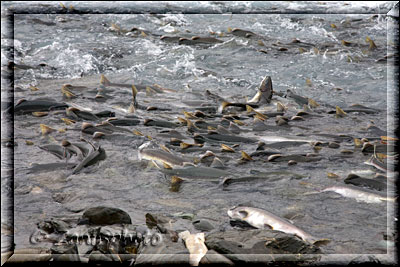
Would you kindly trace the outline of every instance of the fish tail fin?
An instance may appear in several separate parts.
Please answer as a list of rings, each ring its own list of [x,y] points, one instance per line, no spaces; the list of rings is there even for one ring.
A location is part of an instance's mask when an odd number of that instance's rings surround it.
[[[222,102],[218,110],[219,113],[222,113],[225,108],[231,104],[232,103],[230,103],[226,101],[222,101]]]
[[[273,92],[272,81],[270,76],[266,76],[261,83],[259,87],[259,91],[261,92],[261,100],[260,98],[261,103],[269,103],[271,100]]]
[[[250,100],[247,101],[247,103],[258,103],[261,97],[261,92],[259,91],[258,90],[254,97]]]
[[[325,245],[326,245],[332,240],[325,238],[319,238],[311,236],[307,238],[306,237],[306,241],[318,247]]]
[[[109,86],[111,83],[102,73],[100,83],[105,86]]]
[[[247,105],[246,106],[246,111],[249,113],[254,111],[254,110],[251,106]]]

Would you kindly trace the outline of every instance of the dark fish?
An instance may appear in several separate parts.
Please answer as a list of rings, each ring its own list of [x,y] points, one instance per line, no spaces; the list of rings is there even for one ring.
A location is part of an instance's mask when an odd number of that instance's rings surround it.
[[[215,140],[223,142],[240,143],[255,143],[259,140],[243,137],[235,135],[221,134],[216,133],[218,134],[208,134],[204,136],[204,137],[208,139]]]
[[[123,132],[132,133],[132,131],[128,129],[115,126],[109,122],[108,121],[104,121],[100,124],[98,124],[95,126],[101,128],[101,132],[107,131],[112,132]]]
[[[268,161],[279,162],[287,162],[291,160],[295,160],[297,162],[311,162],[318,161],[322,159],[321,157],[311,157],[307,156],[304,154],[283,155],[279,154],[274,154],[276,155],[271,155],[268,157]]]
[[[208,90],[206,90],[205,93],[206,98],[213,100],[216,102],[227,101],[222,97],[220,97],[220,96],[213,93]]]
[[[174,123],[169,121],[155,120],[151,119],[147,119],[144,121],[144,125],[147,126],[154,126],[168,128],[175,128],[179,126],[177,123]]]
[[[307,105],[308,103],[308,98],[303,97],[299,95],[295,94],[289,89],[288,88],[286,96],[290,98],[291,98],[302,107],[303,105]],[[336,114],[336,111],[335,112]]]
[[[295,146],[296,147],[306,144],[310,143],[306,141],[280,141],[278,142],[271,143],[265,144],[265,146],[263,147],[270,148],[275,148],[279,149],[282,148]]]
[[[66,115],[71,118],[77,120],[82,119],[92,121],[96,121],[100,119],[97,116],[92,113],[88,111],[80,110],[79,109],[74,107],[71,107],[66,109]]]
[[[284,176],[296,179],[301,179],[307,177],[307,176],[291,172],[284,171],[270,172],[263,172],[256,170],[252,170],[251,169],[250,174],[254,175],[258,177],[269,177]]]
[[[112,134],[113,131],[112,131],[108,129],[104,129],[107,128],[101,125],[98,125],[94,126],[93,124],[84,122],[83,124],[82,122],[82,127],[81,131],[84,133],[89,134],[94,134],[96,132],[102,132],[106,134]]]
[[[344,178],[344,183],[359,186],[366,187],[370,189],[374,189],[379,191],[383,191],[387,189],[387,184],[381,181],[373,179],[364,178],[354,174],[350,174],[345,180]]]
[[[39,146],[39,148],[52,154],[60,159],[64,159],[66,158],[68,159],[72,157],[72,153],[60,145],[50,144],[48,145]]]
[[[136,119],[122,119],[114,118],[110,118],[106,121],[109,123],[115,126],[134,126],[139,124],[140,122],[140,120]]]
[[[56,24],[56,23],[48,21],[44,21],[36,18],[32,18],[34,19],[31,19],[31,22],[38,24],[49,26],[55,26]]]
[[[268,172],[270,173],[264,172],[255,172],[255,175],[242,177],[228,177],[224,179],[221,183],[221,185],[226,186],[234,183],[238,183],[263,181],[267,181],[271,182],[283,179],[283,178],[298,179],[304,178],[305,176],[294,173],[284,171],[278,172],[280,171],[276,172]]]
[[[369,109],[364,109],[350,108],[346,108],[342,110],[347,113],[359,112],[360,113],[373,114],[377,113],[380,111]],[[336,110],[332,110],[327,112],[329,113],[327,114],[335,114],[336,112]]]
[[[257,36],[256,34],[250,31],[239,29],[237,28],[233,28],[235,29],[232,29],[231,33],[234,35],[242,37],[248,38],[252,37]]]
[[[203,37],[195,36],[190,39],[184,38],[180,38],[178,42],[178,44],[192,45],[201,44],[210,44],[221,43],[224,41],[209,37]]]
[[[40,99],[34,100],[27,100],[23,99],[19,101],[18,101],[17,105],[14,108],[14,112],[19,114],[24,113],[36,112],[41,111],[47,111],[55,109],[64,109],[70,107],[66,104],[47,100],[38,100]]]
[[[283,125],[279,126],[275,125],[268,125],[263,122],[264,121],[259,120],[253,124],[253,126],[252,130],[255,131],[275,131],[286,130],[290,130],[291,128],[291,126],[289,125]]]
[[[279,154],[279,151],[278,150],[274,150],[270,149],[268,150],[258,150],[250,154],[251,157],[259,157],[268,156],[276,154]]]
[[[158,137],[173,138],[180,139],[182,140],[186,138],[186,137],[182,135],[182,134],[175,130],[165,130],[167,131],[162,131],[158,134],[157,135]]]
[[[106,110],[104,111],[103,111],[93,114],[96,116],[100,118],[101,117],[115,117],[115,112]]]
[[[375,153],[373,152],[379,153],[383,153],[387,154],[389,152],[395,152],[394,149],[394,145],[389,143],[387,144],[374,144],[374,145],[370,143],[364,143],[364,144],[361,151],[364,153]]]
[[[230,106],[242,108],[240,109],[245,110],[247,109],[247,106],[249,106],[253,108],[258,108],[259,106],[258,104],[252,103],[244,103],[232,102],[222,101],[219,108],[218,107],[218,112],[221,113],[222,113],[225,108]]]
[[[88,142],[91,146],[91,148],[89,152],[85,158],[73,169],[72,174],[75,174],[85,167],[91,166],[101,160],[103,160],[107,157],[106,156],[105,150],[98,145],[96,146]]]
[[[176,43],[183,37],[175,36],[162,36],[161,35],[160,40],[168,42],[172,42]]]
[[[210,127],[217,128],[218,126],[218,124],[216,123],[209,123],[203,120],[197,120],[193,123],[197,128],[202,129],[208,129]]]
[[[175,175],[181,178],[202,179],[215,179],[226,176],[230,175],[230,173],[226,171],[220,169],[209,167],[185,167],[187,168],[171,169],[161,169],[159,170],[165,174],[171,175]]]
[[[367,130],[368,132],[378,136],[387,136],[387,131],[385,131],[373,125],[369,125],[371,126],[368,126]]]
[[[189,160],[173,154],[167,152],[163,150],[153,149],[139,148],[138,156],[140,160],[143,159],[149,160],[163,164],[165,163],[170,166],[172,167],[179,166],[184,166],[185,163],[192,163]],[[175,174],[179,176],[181,175]]]
[[[59,170],[64,168],[71,169],[75,167],[76,165],[76,163],[68,163],[62,162],[58,162],[56,163],[40,164],[36,164],[27,170],[27,173],[38,173]]]

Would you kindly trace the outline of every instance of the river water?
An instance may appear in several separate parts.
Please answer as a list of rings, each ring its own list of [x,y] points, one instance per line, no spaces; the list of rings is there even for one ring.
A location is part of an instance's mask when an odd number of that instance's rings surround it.
[[[131,89],[113,88],[106,102],[97,102],[89,97],[80,97],[70,100],[63,99],[60,89],[65,83],[97,88],[102,73],[112,82],[128,84],[157,84],[176,92],[151,95],[139,91],[138,103],[170,109],[164,112],[139,110],[135,113],[142,120],[148,118],[175,121],[186,111],[195,111],[194,101],[211,102],[204,97],[205,90],[239,103],[252,98],[264,76],[271,76],[274,91],[284,93],[289,89],[299,95],[314,99],[326,110],[358,104],[382,110],[376,114],[350,113],[344,119],[325,112],[323,116],[294,122],[295,127],[288,131],[252,131],[252,119],[246,120],[242,136],[263,140],[270,136],[300,136],[313,140],[316,133],[342,134],[357,138],[380,137],[367,132],[367,127],[372,124],[391,135],[392,126],[395,89],[389,81],[394,69],[380,59],[394,51],[398,41],[389,37],[388,33],[394,22],[386,14],[395,3],[391,2],[365,5],[349,2],[241,2],[235,3],[221,2],[181,3],[191,14],[165,14],[165,10],[179,9],[173,2],[150,6],[154,14],[126,14],[133,6],[138,13],[148,11],[146,4],[89,2],[67,2],[64,9],[59,3],[6,2],[2,7],[21,11],[38,10],[43,14],[14,14],[14,41],[2,37],[2,46],[14,46],[14,60],[15,64],[40,67],[14,70],[14,105],[21,98],[32,99],[46,97],[79,105],[94,111],[113,110],[117,117],[124,117],[131,101]],[[135,224],[144,224],[144,213],[174,214],[181,212],[212,220],[222,230],[230,227],[227,211],[231,206],[247,203],[293,219],[295,225],[317,236],[333,240],[323,249],[326,254],[387,254],[387,247],[383,235],[394,219],[386,214],[391,210],[386,202],[370,204],[339,196],[334,193],[306,194],[328,186],[342,183],[351,171],[378,171],[364,163],[372,155],[360,153],[349,140],[341,142],[339,149],[323,148],[318,152],[322,159],[316,162],[303,162],[290,166],[285,162],[270,162],[263,158],[244,163],[239,161],[241,150],[252,153],[258,144],[239,144],[235,153],[219,152],[220,143],[211,144],[232,176],[249,176],[252,172],[289,171],[303,176],[299,179],[282,175],[275,179],[233,184],[224,189],[213,182],[201,180],[185,181],[178,192],[171,192],[168,177],[138,158],[138,147],[149,140],[144,137],[122,135],[95,141],[106,150],[107,159],[74,175],[64,169],[30,174],[31,164],[61,162],[56,157],[39,149],[38,146],[60,142],[64,139],[79,143],[79,137],[92,138],[80,132],[81,122],[67,127],[60,119],[60,115],[37,117],[27,114],[14,116],[14,195],[14,242],[17,248],[30,246],[29,237],[41,220],[53,217],[77,217],[86,208],[99,205],[118,207],[128,212]],[[159,39],[162,35],[185,37],[199,36],[217,38],[223,42],[209,45],[185,45]],[[168,140],[157,136],[166,129],[141,125],[126,128],[151,136],[157,144],[166,144]],[[316,153],[309,143],[280,149],[284,153]],[[293,111],[301,109],[287,98],[275,96],[266,111],[280,100]],[[42,123],[65,131],[43,136],[38,125]],[[260,37],[248,38],[231,34],[234,27],[250,31]],[[204,151],[187,153],[178,150],[173,153],[198,158]],[[302,50],[293,43],[293,38],[312,45]],[[377,48],[369,51],[367,37],[373,40]],[[82,10],[83,14],[70,14],[70,4],[76,10]],[[355,152],[345,158],[340,151],[346,149]],[[176,129],[188,138],[185,125]],[[336,173],[340,178],[328,178],[326,173]],[[2,51],[2,62],[10,59]],[[9,221],[2,217],[2,229]],[[267,124],[274,125],[273,118],[269,118]],[[342,40],[352,43],[344,46]],[[34,92],[30,86],[40,88]]]

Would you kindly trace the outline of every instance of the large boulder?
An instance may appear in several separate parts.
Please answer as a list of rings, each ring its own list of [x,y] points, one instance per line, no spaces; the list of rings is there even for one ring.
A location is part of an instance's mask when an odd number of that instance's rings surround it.
[[[160,234],[159,242],[152,244],[150,242],[146,244],[142,242],[138,251],[138,254],[135,262],[135,266],[140,265],[184,265],[189,266],[189,252],[180,238],[178,242],[173,242],[168,234]]]
[[[83,213],[82,217],[79,222],[79,224],[100,225],[124,224],[131,224],[131,219],[128,213],[120,209],[116,208],[101,206],[90,208]]]

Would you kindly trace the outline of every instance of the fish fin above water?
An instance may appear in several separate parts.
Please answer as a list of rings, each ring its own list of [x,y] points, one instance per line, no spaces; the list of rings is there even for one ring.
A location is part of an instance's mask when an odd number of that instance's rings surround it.
[[[172,166],[164,162],[163,163],[163,167],[166,169],[172,169]]]
[[[226,101],[222,101],[218,109],[218,112],[221,113],[222,113],[225,108],[231,104],[232,103],[230,103]]]
[[[326,245],[331,242],[331,240],[326,238],[320,238],[312,237],[312,236],[305,239],[307,240],[304,240],[318,247],[325,245]]]
[[[254,97],[250,100],[247,101],[247,103],[258,103],[261,98],[261,96],[262,94],[259,90]]]
[[[106,76],[102,74],[101,76],[100,83],[105,86],[107,86],[111,85],[111,82],[105,77]]]
[[[270,76],[266,76],[261,83],[259,87],[259,91],[261,92],[261,96],[259,102],[262,103],[270,103],[272,96],[273,92],[272,81]]]

